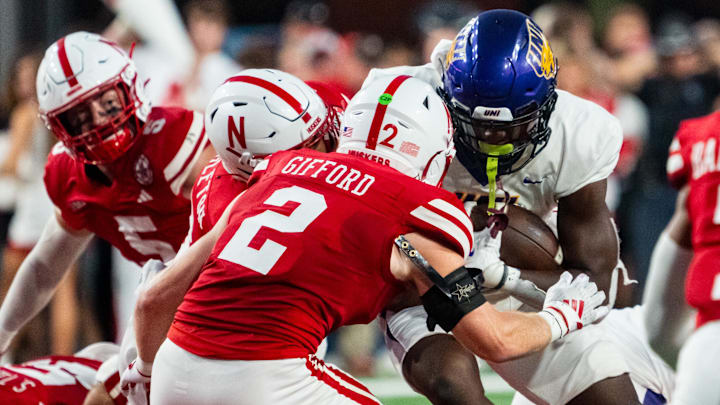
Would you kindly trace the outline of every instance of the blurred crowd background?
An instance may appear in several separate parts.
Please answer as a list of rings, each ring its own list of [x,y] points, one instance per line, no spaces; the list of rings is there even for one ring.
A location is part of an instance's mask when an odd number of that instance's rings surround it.
[[[213,89],[228,76],[243,68],[270,67],[285,70],[305,80],[325,81],[353,95],[371,68],[426,63],[435,44],[442,38],[451,38],[475,13],[490,8],[513,8],[532,15],[545,32],[559,61],[559,87],[601,105],[620,119],[625,136],[619,163],[610,181],[607,202],[614,214],[620,235],[622,256],[640,286],[625,298],[624,306],[638,302],[654,242],[672,213],[675,193],[665,181],[665,163],[670,142],[681,120],[704,115],[720,107],[720,3],[715,0],[664,1],[646,0],[633,3],[619,0],[597,0],[556,2],[512,0],[392,0],[263,1],[183,0],[0,0],[0,249],[1,253],[0,298],[4,296],[20,263],[36,241],[53,207],[44,194],[42,179],[45,158],[55,140],[36,117],[35,74],[45,48],[61,36],[77,30],[99,32],[129,50],[135,42],[133,56],[153,102],[159,105],[180,105],[202,111]],[[105,243],[97,240],[63,283],[51,306],[32,323],[12,354],[16,361],[51,353],[66,354],[91,341],[117,340],[132,308],[137,272]],[[356,376],[373,375],[382,345],[377,325],[345,328],[332,336],[330,356]]]

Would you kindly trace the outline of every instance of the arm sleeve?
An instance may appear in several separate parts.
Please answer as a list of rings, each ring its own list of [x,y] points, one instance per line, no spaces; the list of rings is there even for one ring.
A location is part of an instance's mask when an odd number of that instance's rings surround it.
[[[21,265],[4,301],[0,309],[0,352],[5,352],[13,336],[33,317],[46,306],[69,267],[77,258],[85,248],[91,238],[91,234],[78,236],[65,230],[58,222],[54,214],[48,221],[38,242]]]

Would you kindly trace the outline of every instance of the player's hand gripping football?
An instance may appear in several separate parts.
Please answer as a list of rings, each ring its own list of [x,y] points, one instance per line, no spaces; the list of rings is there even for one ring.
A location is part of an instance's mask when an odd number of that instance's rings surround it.
[[[573,279],[572,275],[567,271],[562,273],[557,283],[550,287],[547,292],[543,310],[538,314],[549,323],[552,334],[552,341],[559,339],[571,332],[580,329],[584,326],[600,320],[608,314],[609,310],[608,306],[599,306],[605,299],[604,291],[599,291],[595,283],[590,281],[586,274],[580,274]]]
[[[149,405],[149,396],[152,367],[152,363],[146,363],[137,357],[123,373],[120,380],[121,390],[123,394],[127,397],[129,404],[140,405]]]
[[[466,267],[470,269],[477,269],[482,276],[482,280],[477,280],[485,289],[498,290],[510,294],[524,303],[539,309],[544,301],[545,293],[529,281],[521,278],[521,273],[518,269],[506,265],[500,257],[500,248],[502,236],[502,231],[498,231],[493,238],[491,228],[487,227],[482,230],[474,233],[474,248],[466,262]]]

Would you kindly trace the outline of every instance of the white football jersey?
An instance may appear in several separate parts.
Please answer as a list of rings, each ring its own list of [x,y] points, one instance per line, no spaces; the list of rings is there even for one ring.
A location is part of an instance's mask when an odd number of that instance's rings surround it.
[[[556,207],[558,199],[568,196],[586,185],[607,178],[614,169],[618,159],[623,137],[619,121],[599,105],[558,89],[558,100],[549,122],[551,133],[547,146],[522,169],[517,172],[499,177],[504,190],[517,199],[515,203],[530,210],[553,225],[553,211]],[[424,80],[437,87],[442,85],[439,63],[430,63],[420,66],[406,66],[371,70],[365,84],[385,75],[406,74]],[[456,158],[452,163],[442,187],[457,193],[487,194],[487,187],[478,183]],[[445,45],[441,41],[433,55],[440,54],[437,49]]]

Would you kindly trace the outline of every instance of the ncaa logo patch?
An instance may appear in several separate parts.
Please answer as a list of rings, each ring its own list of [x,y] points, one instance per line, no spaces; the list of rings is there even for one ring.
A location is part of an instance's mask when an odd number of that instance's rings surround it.
[[[557,64],[549,44],[547,40],[539,26],[529,19],[527,19],[526,24],[528,32],[528,38],[529,44],[526,56],[526,60],[531,66],[538,77],[543,77],[547,79],[555,78],[557,71]]]
[[[136,181],[140,184],[144,186],[149,186],[153,181],[153,172],[149,160],[145,155],[141,154],[135,163],[134,168]]]

